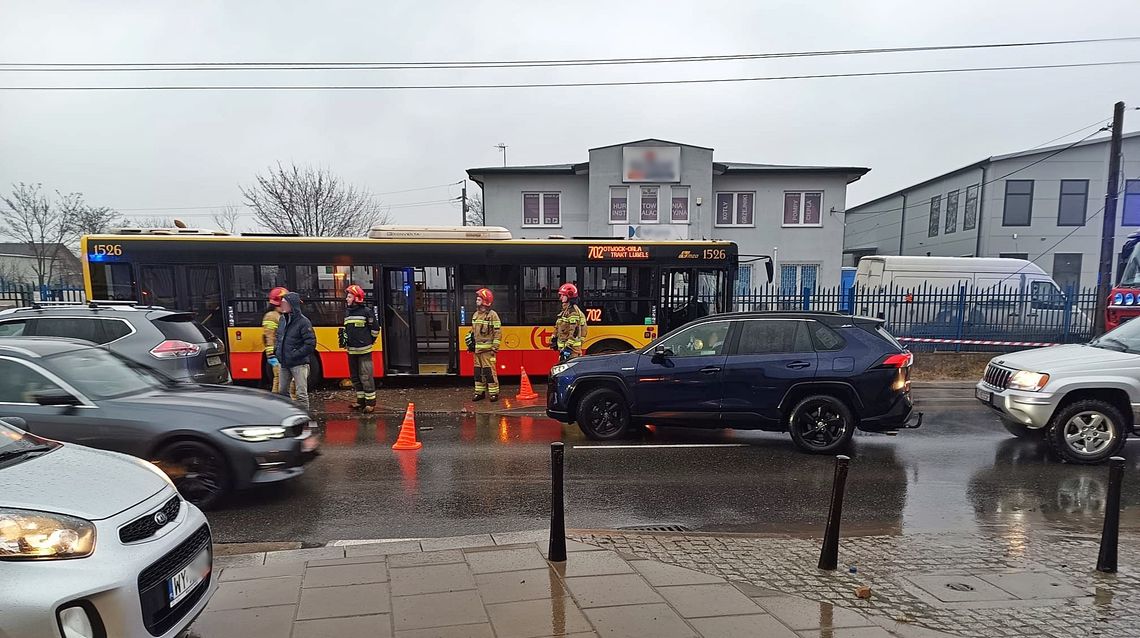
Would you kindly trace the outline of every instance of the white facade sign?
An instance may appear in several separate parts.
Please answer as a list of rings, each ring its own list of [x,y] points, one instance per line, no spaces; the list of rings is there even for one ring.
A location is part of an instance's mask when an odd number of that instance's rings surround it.
[[[634,146],[622,148],[623,158],[623,181],[629,183],[675,183],[680,181],[681,175],[680,147],[658,147]]]
[[[666,241],[684,239],[688,239],[689,227],[688,225],[642,224],[634,225],[617,225],[613,226],[614,236],[618,238],[649,241]]]

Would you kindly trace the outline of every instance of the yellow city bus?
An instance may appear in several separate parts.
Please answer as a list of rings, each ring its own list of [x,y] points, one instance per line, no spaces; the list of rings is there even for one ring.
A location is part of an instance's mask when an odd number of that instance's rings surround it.
[[[81,241],[87,299],[125,301],[190,311],[208,329],[225,337],[231,374],[235,380],[255,381],[267,378],[260,326],[268,291],[279,285],[301,294],[304,313],[314,322],[318,345],[312,364],[314,378],[338,379],[348,377],[347,355],[338,345],[337,332],[343,321],[345,286],[362,285],[382,325],[374,354],[376,375],[472,375],[472,357],[462,345],[474,310],[474,290],[491,288],[504,328],[498,361],[502,375],[546,374],[558,355],[549,347],[553,324],[560,307],[556,289],[565,281],[577,284],[589,325],[584,350],[590,354],[642,347],[669,329],[703,315],[730,310],[738,256],[736,244],[725,241],[677,241],[641,242],[610,238],[513,240],[508,230],[494,227],[375,227],[367,238],[325,238],[251,234],[233,235],[193,229],[121,229],[117,234],[85,236]]]

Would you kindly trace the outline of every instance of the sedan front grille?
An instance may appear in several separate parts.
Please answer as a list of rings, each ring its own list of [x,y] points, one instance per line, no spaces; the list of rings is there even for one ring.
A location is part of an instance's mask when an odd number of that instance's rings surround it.
[[[191,563],[204,549],[210,551],[211,537],[208,525],[204,524],[188,538],[160,559],[142,571],[138,577],[138,586],[144,625],[152,635],[159,636],[167,632],[199,601],[210,585],[212,573],[205,578],[192,592],[170,608],[168,601],[167,580]]]
[[[1014,371],[999,367],[993,364],[989,364],[985,372],[983,380],[988,385],[1002,390],[1007,389],[1009,381]]]
[[[172,522],[177,518],[181,508],[181,500],[179,496],[175,495],[157,511],[143,516],[120,528],[119,533],[121,542],[130,543],[146,539],[155,535],[159,529]]]

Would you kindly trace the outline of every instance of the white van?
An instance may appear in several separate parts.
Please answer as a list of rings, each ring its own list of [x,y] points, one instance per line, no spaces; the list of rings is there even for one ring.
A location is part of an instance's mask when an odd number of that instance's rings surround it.
[[[896,333],[917,335],[915,330],[943,334],[952,326],[958,337],[958,323],[962,323],[962,338],[1016,338],[1022,340],[1063,338],[1064,333],[1087,331],[1090,325],[1086,315],[1071,306],[1055,281],[1036,264],[1027,260],[1005,258],[901,256],[866,256],[858,263],[855,282],[858,300],[856,309],[859,314],[882,315]],[[965,316],[959,322],[959,291],[964,285],[966,292]]]

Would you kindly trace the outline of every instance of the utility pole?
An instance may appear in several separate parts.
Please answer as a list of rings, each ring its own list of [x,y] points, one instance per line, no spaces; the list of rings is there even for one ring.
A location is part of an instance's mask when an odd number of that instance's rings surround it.
[[[462,225],[467,226],[468,210],[467,187],[466,180],[463,180],[462,193],[461,197],[462,199]]]
[[[508,146],[505,143],[501,142],[494,146],[502,152],[502,156],[503,166],[506,167],[507,163],[507,150]]]
[[[1115,104],[1112,126],[1109,156],[1109,164],[1102,231],[1099,270],[1098,268],[1096,311],[1094,329],[1096,336],[1105,332],[1106,309],[1109,295],[1113,283],[1114,243],[1121,162],[1123,118],[1125,105],[1122,101]]]

